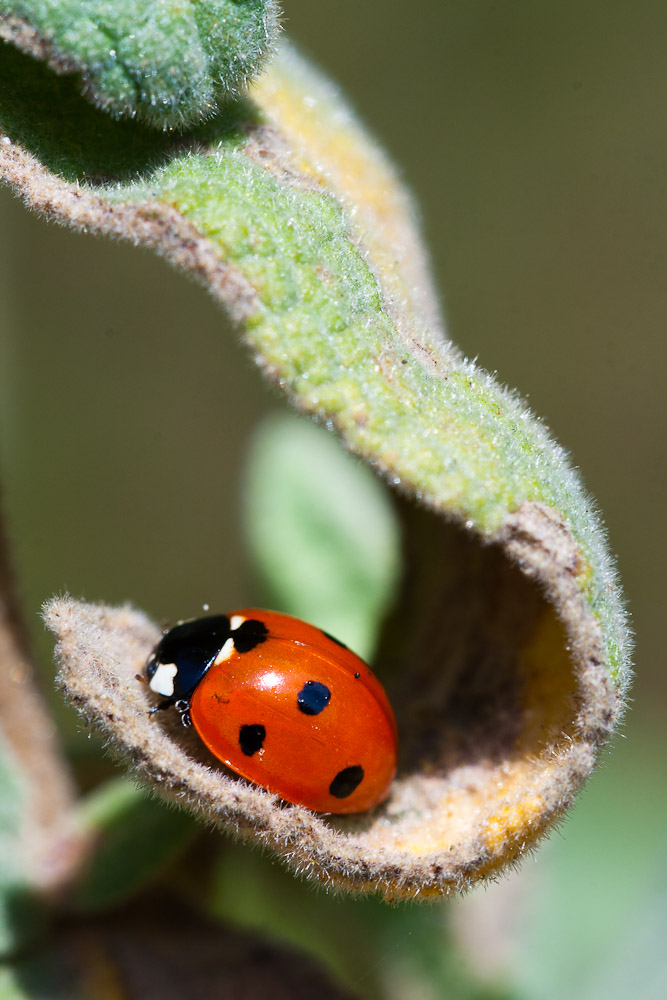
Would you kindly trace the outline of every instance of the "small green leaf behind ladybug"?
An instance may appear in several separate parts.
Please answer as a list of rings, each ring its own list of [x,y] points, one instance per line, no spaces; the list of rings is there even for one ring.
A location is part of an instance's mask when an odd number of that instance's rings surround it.
[[[246,533],[258,573],[260,585],[266,592],[266,603],[318,625],[342,639],[363,658],[369,659],[374,649],[378,630],[396,587],[400,563],[398,524],[387,493],[368,468],[345,453],[331,435],[307,421],[288,416],[269,417],[258,429],[248,460],[243,510]]]

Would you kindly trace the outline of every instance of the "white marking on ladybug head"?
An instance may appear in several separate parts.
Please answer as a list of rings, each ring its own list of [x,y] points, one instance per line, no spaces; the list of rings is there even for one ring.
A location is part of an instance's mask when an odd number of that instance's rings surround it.
[[[233,615],[230,620],[230,629],[234,630],[240,627],[246,620],[245,616],[239,615]]]
[[[153,676],[149,682],[150,689],[156,693],[166,697],[171,697],[174,693],[174,680],[178,671],[177,664],[158,664],[157,668]]]
[[[217,665],[226,660],[235,652],[234,641],[232,637],[229,637],[226,641],[217,656],[213,665]]]

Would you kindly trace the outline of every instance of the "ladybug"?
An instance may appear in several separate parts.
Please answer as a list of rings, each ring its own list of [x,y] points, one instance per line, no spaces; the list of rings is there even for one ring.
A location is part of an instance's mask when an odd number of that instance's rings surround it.
[[[145,676],[151,690],[164,698],[151,713],[174,706],[185,726],[192,725],[211,753],[238,774],[289,801],[323,813],[354,813],[369,809],[386,799],[396,770],[397,734],[395,719],[385,691],[368,666],[345,645],[317,627],[285,614],[255,609],[246,609],[179,623],[162,637],[147,662]]]

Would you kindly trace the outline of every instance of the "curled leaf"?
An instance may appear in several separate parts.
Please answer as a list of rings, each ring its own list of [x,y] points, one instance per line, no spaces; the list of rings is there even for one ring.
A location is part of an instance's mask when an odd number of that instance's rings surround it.
[[[259,839],[299,871],[340,887],[377,891],[388,897],[422,896],[463,888],[521,854],[560,813],[593,765],[595,740],[602,736],[615,708],[614,688],[595,670],[575,680],[564,646],[563,629],[550,608],[497,550],[487,549],[481,559],[458,541],[449,550],[460,573],[458,557],[470,557],[475,565],[466,586],[452,571],[450,611],[439,610],[444,628],[429,650],[422,635],[417,636],[415,675],[401,701],[403,766],[387,804],[361,817],[333,819],[282,803],[276,797],[229,774],[175,718],[149,717],[152,701],[136,677],[161,633],[139,612],[56,599],[46,608],[46,623],[56,635],[61,682],[67,694],[89,720],[108,734],[127,763],[160,794],[222,828]],[[577,718],[572,691],[578,686],[584,698]],[[486,601],[479,593],[479,571],[487,581]],[[470,648],[477,649],[474,664],[465,663]],[[448,631],[462,617],[464,627]]]
[[[364,134],[334,89],[287,48],[252,87],[253,104],[242,104],[174,145],[82,109],[70,90],[14,59],[14,73],[0,71],[9,102],[0,111],[0,171],[32,206],[81,229],[117,235],[146,244],[203,282],[241,325],[260,366],[300,409],[339,433],[348,449],[365,458],[386,481],[423,508],[404,506],[407,573],[401,601],[382,641],[376,667],[393,691],[401,733],[403,760],[387,805],[358,819],[334,820],[291,807],[225,773],[165,722],[148,721],[146,693],[132,681],[156,638],[155,628],[136,612],[57,602],[48,609],[67,692],[157,790],[224,827],[258,837],[298,869],[333,885],[380,892],[391,898],[432,895],[465,887],[513,862],[530,848],[572,802],[620,714],[629,678],[628,639],[622,603],[600,519],[566,456],[522,403],[462,357],[444,336],[408,199],[383,156]],[[57,136],[44,127],[55,101],[62,109]],[[102,148],[116,174],[98,176]],[[128,153],[122,164],[114,147]]]
[[[279,30],[276,0],[152,0],[138,4],[133,0],[0,0],[0,36],[40,60],[44,60],[57,73],[78,75],[84,95],[98,107],[117,115],[135,117],[156,128],[181,128],[212,116],[225,98],[247,85],[259,68]]]

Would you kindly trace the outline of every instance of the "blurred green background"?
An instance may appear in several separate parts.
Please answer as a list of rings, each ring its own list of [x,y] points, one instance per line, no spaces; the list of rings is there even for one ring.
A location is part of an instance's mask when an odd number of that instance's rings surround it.
[[[661,998],[667,995],[667,899],[665,679],[660,623],[664,614],[665,402],[667,299],[667,59],[667,6],[662,2],[495,3],[488,0],[427,0],[416,8],[396,1],[285,0],[285,29],[343,87],[367,124],[394,157],[418,200],[452,337],[468,355],[525,395],[571,454],[604,512],[638,635],[635,703],[614,749],[568,821],[518,874],[460,900],[431,907],[389,907],[317,894],[242,848],[224,848],[216,879],[220,913],[307,944],[362,994],[394,1000],[452,997],[582,998]],[[53,670],[37,616],[41,601],[58,591],[115,602],[129,599],[160,619],[196,615],[203,602],[225,609],[257,598],[240,531],[239,476],[253,431],[261,417],[285,405],[256,372],[232,329],[204,293],[147,252],[50,228],[2,190],[0,194],[0,454],[22,588],[46,676]],[[61,709],[67,741],[82,756],[76,721]]]

